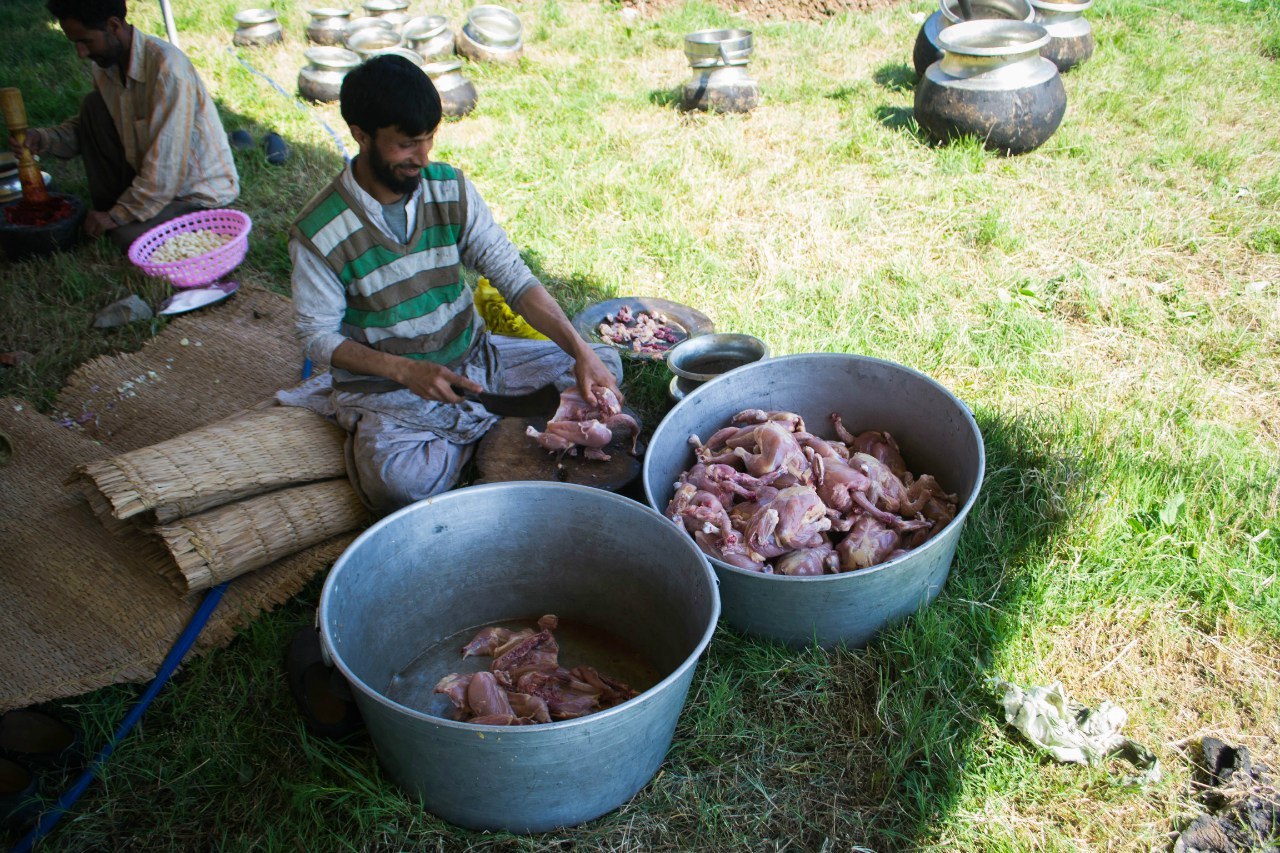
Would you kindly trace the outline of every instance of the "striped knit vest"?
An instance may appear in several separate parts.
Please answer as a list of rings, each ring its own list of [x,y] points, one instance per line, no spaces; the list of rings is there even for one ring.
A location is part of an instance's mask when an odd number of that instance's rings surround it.
[[[483,325],[473,306],[472,294],[462,278],[458,239],[466,219],[466,199],[461,172],[444,163],[430,163],[422,172],[422,188],[417,207],[415,229],[404,246],[397,243],[370,222],[361,204],[342,186],[341,175],[309,202],[291,227],[291,234],[325,260],[346,289],[347,308],[339,331],[349,339],[387,353],[454,367],[464,361],[479,339]],[[332,369],[334,386],[345,391],[386,392],[404,387],[386,378],[353,374],[339,368]]]

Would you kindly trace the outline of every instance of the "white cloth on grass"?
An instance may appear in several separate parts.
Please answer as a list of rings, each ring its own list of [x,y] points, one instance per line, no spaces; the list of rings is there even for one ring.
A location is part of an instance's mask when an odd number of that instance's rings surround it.
[[[1123,779],[1127,784],[1144,784],[1159,781],[1161,773],[1157,757],[1144,747],[1122,735],[1121,731],[1127,720],[1127,713],[1109,700],[1104,700],[1095,711],[1069,698],[1060,681],[1047,686],[1033,686],[1025,689],[995,677],[991,683],[1002,695],[1006,723],[1017,729],[1029,740],[1060,762],[1096,765],[1115,754],[1125,758],[1143,772]]]

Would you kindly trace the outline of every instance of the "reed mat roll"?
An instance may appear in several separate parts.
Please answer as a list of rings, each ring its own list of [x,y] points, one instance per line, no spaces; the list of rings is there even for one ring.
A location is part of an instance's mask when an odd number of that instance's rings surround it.
[[[183,591],[192,592],[209,588],[368,523],[369,517],[347,479],[342,478],[288,488],[229,504],[155,528],[155,532],[163,541],[173,562],[158,568]]]
[[[75,474],[101,495],[102,500],[90,499],[91,507],[106,522],[105,513],[117,520],[126,520],[150,511],[157,522],[164,523],[228,503],[288,486],[345,476],[344,447],[345,431],[309,410],[294,407],[276,406],[247,412],[159,443],[78,467]]]

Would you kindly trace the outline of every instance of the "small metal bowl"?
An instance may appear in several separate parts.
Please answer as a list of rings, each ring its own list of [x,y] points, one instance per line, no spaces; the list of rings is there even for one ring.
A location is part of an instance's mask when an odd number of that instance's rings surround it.
[[[666,359],[669,368],[676,376],[699,383],[707,381],[741,366],[768,358],[769,350],[765,343],[752,335],[736,333],[712,333],[689,338],[669,350]]]
[[[425,61],[420,53],[403,46],[397,46],[376,51],[373,55],[391,55],[400,56],[404,58],[420,68],[424,65]]]

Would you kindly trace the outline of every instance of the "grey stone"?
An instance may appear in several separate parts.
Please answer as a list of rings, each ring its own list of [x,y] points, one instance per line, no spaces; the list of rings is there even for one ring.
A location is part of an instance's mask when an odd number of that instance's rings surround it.
[[[149,306],[135,293],[112,304],[99,311],[95,317],[93,324],[94,328],[111,328],[120,326],[136,321],[149,319],[153,317],[153,313]]]

